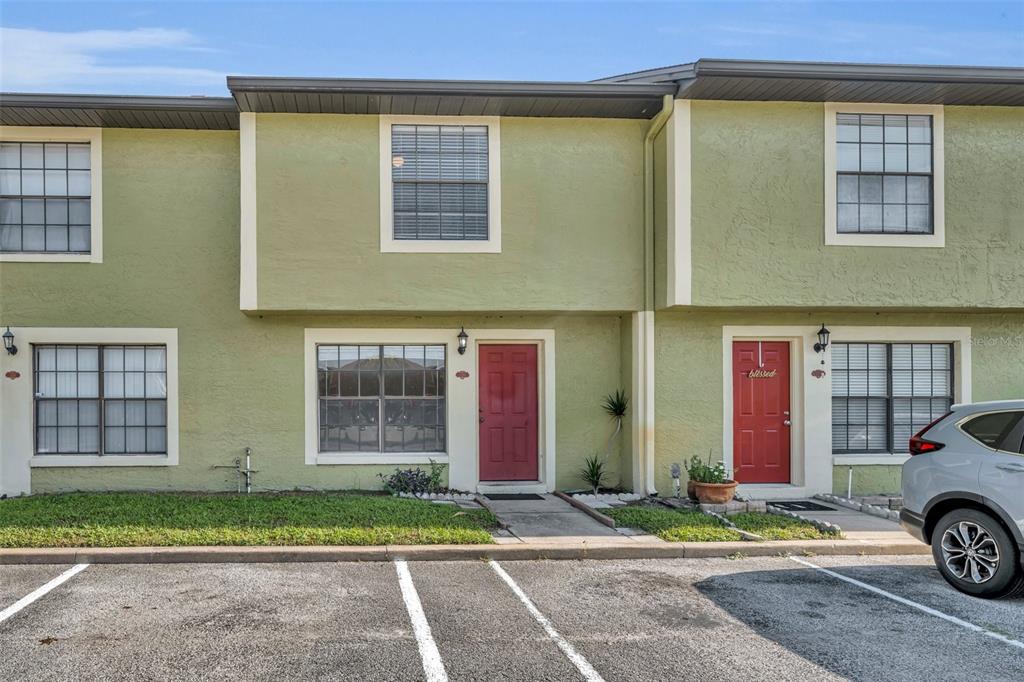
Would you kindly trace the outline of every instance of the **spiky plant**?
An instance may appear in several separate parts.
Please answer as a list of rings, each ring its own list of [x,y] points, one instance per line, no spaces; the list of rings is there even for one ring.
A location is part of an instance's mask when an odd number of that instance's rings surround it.
[[[607,472],[605,463],[597,453],[586,458],[583,467],[580,471],[580,475],[583,480],[592,487],[594,495],[598,494]]]
[[[613,393],[606,395],[601,404],[602,408],[615,423],[615,429],[609,437],[606,443],[605,453],[606,459],[610,457],[612,443],[621,431],[622,427],[622,421],[628,410],[629,400],[624,390],[618,389]]]

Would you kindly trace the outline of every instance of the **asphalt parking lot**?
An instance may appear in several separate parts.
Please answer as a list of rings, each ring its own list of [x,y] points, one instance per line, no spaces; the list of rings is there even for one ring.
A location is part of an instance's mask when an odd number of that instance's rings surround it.
[[[607,561],[455,562],[256,564],[100,565],[88,567],[11,613],[12,606],[72,566],[0,566],[0,680],[106,679],[595,680],[902,680],[1024,680],[1024,601],[975,601],[948,588],[926,557],[818,557],[802,559],[835,575],[787,558]]]

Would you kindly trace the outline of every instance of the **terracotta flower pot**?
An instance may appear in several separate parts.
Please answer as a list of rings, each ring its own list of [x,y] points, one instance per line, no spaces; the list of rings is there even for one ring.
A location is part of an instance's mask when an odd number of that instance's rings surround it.
[[[712,504],[724,504],[732,500],[738,483],[731,480],[719,484],[695,482],[693,484],[695,493],[698,499],[701,503]]]

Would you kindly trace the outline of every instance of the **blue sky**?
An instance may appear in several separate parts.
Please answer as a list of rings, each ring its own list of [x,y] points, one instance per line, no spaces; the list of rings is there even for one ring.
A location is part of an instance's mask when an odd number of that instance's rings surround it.
[[[623,72],[691,61],[700,57],[1024,66],[1024,2],[867,0],[807,2],[363,2],[61,2],[0,0],[0,91],[133,93],[137,94],[226,94],[224,75],[260,75],[537,80],[587,80]]]

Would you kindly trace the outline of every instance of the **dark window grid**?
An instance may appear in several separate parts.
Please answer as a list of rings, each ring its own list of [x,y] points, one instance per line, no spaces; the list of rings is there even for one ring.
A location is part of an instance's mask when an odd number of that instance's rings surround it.
[[[932,234],[934,230],[934,213],[932,209],[934,192],[934,176],[930,173],[900,173],[837,171],[836,178],[837,187],[835,196],[839,196],[838,186],[840,177],[854,177],[858,178],[857,189],[858,202],[837,201],[837,206],[858,206],[858,221],[856,233],[883,234]],[[927,202],[909,201],[909,194],[904,183],[904,202],[886,201],[885,177],[925,177],[928,182]],[[928,223],[926,231],[910,230],[909,219],[905,215],[902,229],[886,229],[884,222],[884,206],[927,206]],[[881,187],[882,197],[880,202],[861,201],[861,180],[863,176],[878,177],[882,178]],[[863,206],[879,206],[883,212],[882,227],[864,229],[862,210]],[[837,226],[837,232],[850,233],[849,228],[841,228]]]
[[[24,170],[42,170],[44,187],[42,195],[20,193],[16,195],[6,194],[0,194],[0,199],[11,200],[38,199],[43,200],[44,220],[43,224],[20,222],[20,249],[10,252],[33,253],[88,253],[90,250],[80,251],[70,249],[71,240],[70,227],[85,227],[91,229],[91,224],[70,223],[70,217],[66,224],[58,223],[51,224],[46,220],[47,204],[46,199],[63,199],[67,201],[79,199],[91,200],[91,195],[72,195],[66,192],[62,195],[46,195],[46,170],[61,170],[65,171],[65,188],[70,185],[70,171],[92,171],[88,169],[70,169],[70,159],[68,143],[63,143],[65,158],[64,168],[46,168],[45,143],[38,143],[44,145],[43,163],[40,168],[24,168],[23,149],[24,143],[18,143],[19,161],[17,168],[9,166],[3,166],[3,170],[19,170],[19,186],[24,189]],[[24,250],[24,233],[25,227],[43,227],[44,248],[40,250]],[[58,250],[52,250],[47,247],[48,233],[47,227],[65,227],[65,242],[69,248]],[[24,216],[23,206],[19,206],[22,216]]]
[[[59,403],[63,401],[97,401],[97,452],[80,453],[80,435],[76,433],[76,453],[43,453],[47,454],[94,454],[103,455],[127,453],[127,402],[143,403],[144,425],[146,436],[145,454],[166,454],[167,431],[167,421],[166,398],[106,398],[104,381],[106,371],[104,367],[104,349],[136,347],[140,346],[106,345],[69,345],[65,344],[32,346],[34,368],[33,377],[33,394],[38,396],[40,375],[50,373],[55,375],[55,388],[58,370],[38,370],[37,348],[52,348],[56,350],[62,348],[75,348],[75,367],[76,397],[78,393],[78,380],[79,376],[78,355],[79,348],[97,348],[97,398],[35,398],[34,453],[39,453],[40,404],[51,401],[57,404],[56,415],[59,440],[59,420],[60,416]],[[163,450],[149,450],[149,414],[148,403],[160,403],[165,403],[163,424],[154,423],[152,427],[161,427],[165,428],[164,446]],[[106,405],[107,401],[125,403],[125,425],[109,427],[105,424],[106,415]],[[124,428],[125,446],[123,450],[112,452],[106,449],[106,432],[108,428]],[[166,350],[166,346],[156,345],[145,345],[141,348],[158,348]],[[166,374],[166,370],[145,372],[155,374]],[[116,369],[110,373],[118,373]],[[80,407],[78,413],[80,419]]]
[[[387,392],[387,373],[397,373],[399,369],[387,366],[387,361],[397,359],[384,357],[384,348],[388,343],[369,347],[378,348],[377,369],[371,373],[360,369],[325,369],[318,367],[319,416],[325,415],[325,402],[334,400],[358,402],[377,401],[375,434],[379,452],[386,452],[386,428],[437,428],[441,435],[437,440],[443,452],[446,444],[446,395],[445,376],[447,365],[446,349],[439,367],[429,368],[425,362],[422,368],[411,369],[403,363],[401,369],[403,390],[401,394]],[[410,401],[434,402],[435,424],[397,424],[387,422],[387,402]],[[422,392],[418,394],[407,394],[409,383],[405,378],[411,374],[422,374]],[[364,374],[376,375],[377,394],[373,396],[363,395]],[[346,383],[343,379],[342,374],[355,375],[358,396],[343,394],[342,388]],[[319,451],[324,453],[324,441],[331,432],[346,428],[321,424],[319,428]],[[431,382],[428,377],[431,373],[435,376],[436,395],[428,395],[426,391]],[[434,344],[416,345],[402,345],[404,359],[408,348],[423,348],[426,361],[426,349]],[[362,451],[362,432],[370,424],[357,424],[360,428],[358,447]],[[327,395],[332,384],[338,387],[337,394]],[[316,357],[319,364],[321,346],[317,345]],[[327,348],[339,348],[345,345],[325,344]],[[337,377],[332,383],[331,374]],[[407,441],[403,432],[403,444]],[[375,441],[367,439],[368,443]]]
[[[484,241],[489,238],[489,229],[488,218],[490,207],[487,193],[488,181],[440,180],[404,180],[394,180],[393,185],[392,211],[395,218],[402,216],[416,218],[415,236],[400,235],[397,227],[393,227],[393,238],[400,240],[448,240],[453,241],[480,240]],[[439,211],[421,210],[422,206],[418,195],[420,188],[434,185],[440,186],[477,187],[483,189],[483,212],[466,210],[465,192],[462,193],[462,211],[443,211],[443,198],[439,198]],[[399,188],[402,186],[413,188],[417,196],[415,203],[416,211],[399,211]],[[485,232],[479,236],[467,234],[467,217],[483,217]],[[460,233],[456,235],[447,234],[443,218],[456,216],[460,218]],[[420,217],[436,218],[437,222],[436,235],[433,230],[428,232],[420,223]]]
[[[923,176],[928,178],[928,196],[929,200],[927,204],[904,201],[902,206],[925,205],[929,206],[928,217],[928,228],[926,232],[910,231],[905,218],[904,230],[885,230],[883,217],[883,228],[863,230],[861,212],[858,208],[858,224],[856,233],[923,234],[934,234],[934,210],[932,209],[934,193],[934,152],[932,119],[929,115],[928,142],[909,142],[909,132],[908,115],[902,115],[906,140],[893,142],[887,141],[888,129],[883,115],[882,142],[864,142],[862,132],[864,127],[861,114],[846,114],[858,116],[858,141],[837,142],[837,145],[857,145],[858,171],[837,171],[836,183],[838,197],[838,177],[842,175],[851,176],[873,175],[883,177],[882,187],[883,195],[882,205],[886,204],[884,197],[884,176],[897,177]],[[905,144],[905,166],[908,171],[885,171],[885,148],[886,144]],[[863,148],[864,144],[882,144],[882,171],[863,171]],[[910,149],[915,146],[929,148],[929,162],[930,172],[910,172]],[[872,202],[863,202],[859,200],[860,189],[858,181],[858,201],[855,205],[879,205]],[[837,202],[838,205],[854,205],[854,202]],[[887,202],[891,205],[900,205],[900,203]]]
[[[910,343],[911,349],[911,396],[893,396],[893,374],[892,353],[894,345],[905,345],[889,343],[884,345],[886,349],[886,396],[849,396],[849,377],[851,372],[862,372],[879,371],[870,365],[870,355],[867,368],[851,370],[847,367],[847,395],[833,397],[833,406],[837,400],[845,400],[847,419],[845,425],[847,429],[846,448],[840,449],[833,448],[833,454],[906,452],[908,446],[895,447],[894,439],[896,426],[915,426],[913,418],[913,401],[926,399],[930,401],[929,413],[930,417],[927,423],[941,415],[934,408],[934,401],[945,399],[946,410],[953,400],[954,358],[952,351],[952,344],[920,344]],[[873,425],[870,420],[870,410],[866,408],[868,415],[865,424],[850,424],[849,419],[849,405],[851,400],[865,400],[886,400],[886,442],[884,448],[870,448],[870,441],[867,448],[849,448],[849,430],[851,426],[857,427]],[[927,396],[913,396],[913,374],[918,373],[928,373],[932,379],[937,371],[946,374],[947,395],[937,396],[932,392]],[[933,348],[937,346],[947,347],[948,370],[935,370]],[[910,422],[901,421],[897,422],[895,416],[895,405],[897,400],[910,400]],[[929,369],[915,367],[914,356],[916,347],[923,345],[928,348],[929,360]],[[850,343],[847,347],[858,345],[873,345]]]
[[[406,159],[406,166],[416,168],[415,175],[420,175],[418,159],[420,153],[437,154],[437,177],[406,177],[407,173],[400,168],[392,167],[393,195],[392,216],[414,217],[415,221],[415,235],[400,233],[393,225],[393,238],[397,240],[449,240],[453,241],[484,240],[489,238],[487,215],[490,209],[486,197],[484,219],[485,233],[479,236],[467,235],[466,216],[481,216],[476,212],[466,212],[464,200],[462,212],[421,211],[417,188],[416,212],[398,211],[397,200],[399,186],[446,185],[483,187],[485,191],[489,182],[489,140],[487,132],[482,135],[481,148],[467,151],[465,143],[465,126],[412,126],[412,149],[401,152]],[[464,169],[467,160],[483,161],[484,180],[452,179],[442,179],[443,159],[459,156]],[[441,128],[460,128],[460,151],[444,150]],[[442,216],[459,216],[461,226],[460,235],[446,234]],[[410,130],[396,132],[396,128],[407,128],[411,126],[392,126],[392,156],[398,151],[400,136],[409,136]],[[420,139],[426,128],[436,128],[439,132],[430,131],[429,136],[436,137],[437,143],[428,146]],[[436,231],[422,226],[419,220],[421,216],[436,218],[438,226]]]

